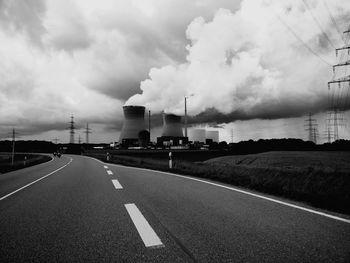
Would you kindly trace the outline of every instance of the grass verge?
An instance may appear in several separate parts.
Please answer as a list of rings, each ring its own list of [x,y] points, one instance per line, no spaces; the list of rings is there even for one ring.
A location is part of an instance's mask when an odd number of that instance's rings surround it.
[[[0,154],[0,174],[32,166],[52,160],[49,156],[45,155],[33,154],[16,154],[14,159],[14,163],[12,166],[12,162],[11,155],[9,154],[2,154],[4,153]],[[26,161],[25,157],[27,157]]]

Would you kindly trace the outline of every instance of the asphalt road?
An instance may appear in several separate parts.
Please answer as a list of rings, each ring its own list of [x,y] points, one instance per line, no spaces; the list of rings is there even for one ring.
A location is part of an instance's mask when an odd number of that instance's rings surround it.
[[[262,198],[219,186],[164,173],[106,164],[90,158],[78,156],[64,156],[50,162],[21,170],[0,175],[0,262],[350,262],[350,222],[344,215],[345,220],[330,217]]]

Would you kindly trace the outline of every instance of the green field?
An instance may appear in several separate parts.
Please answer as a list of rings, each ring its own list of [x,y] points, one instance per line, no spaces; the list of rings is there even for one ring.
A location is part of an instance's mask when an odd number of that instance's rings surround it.
[[[131,166],[142,167],[188,175],[219,181],[237,186],[291,199],[304,202],[314,206],[344,213],[350,214],[350,190],[350,152],[328,152],[324,151],[316,152],[281,152],[277,151],[256,154],[228,156],[220,157],[201,162],[187,161],[182,158],[174,159],[174,165],[173,169],[169,169],[167,159],[156,159],[155,156],[148,157],[117,155],[111,155],[110,162]],[[89,155],[106,161],[106,155],[94,153]]]

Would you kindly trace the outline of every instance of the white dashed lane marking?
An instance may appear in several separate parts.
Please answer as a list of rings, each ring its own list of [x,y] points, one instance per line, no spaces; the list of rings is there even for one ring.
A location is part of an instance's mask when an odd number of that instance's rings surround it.
[[[105,169],[108,169],[108,166],[104,166]]]
[[[125,204],[125,207],[135,226],[138,232],[146,247],[164,247],[163,243],[152,228],[139,210],[136,205],[132,203],[133,204]]]
[[[113,181],[112,179],[112,182],[115,188],[118,189],[123,189],[122,185],[120,184],[118,180],[114,179]]]
[[[109,175],[113,175],[113,172],[111,170],[107,170],[107,172]]]

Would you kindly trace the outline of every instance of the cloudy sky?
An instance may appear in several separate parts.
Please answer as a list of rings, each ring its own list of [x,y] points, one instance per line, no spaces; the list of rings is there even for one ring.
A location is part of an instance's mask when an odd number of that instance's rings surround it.
[[[338,0],[132,0],[39,0],[33,1],[11,0],[0,0],[0,138],[5,138],[13,126],[17,129],[22,139],[58,139],[62,142],[69,142],[68,123],[73,113],[78,128],[83,127],[88,121],[93,131],[91,137],[94,142],[117,141],[122,123],[122,105],[144,105],[159,117],[160,111],[183,114],[184,96],[190,96],[188,103],[192,124],[204,127],[220,127],[220,140],[231,140],[231,129],[234,141],[250,139],[291,137],[307,138],[304,125],[304,116],[310,112],[314,114],[319,124],[319,134],[323,134],[329,93],[326,83],[332,79],[332,64],[337,63],[334,49],[344,45],[344,39],[340,33],[348,28],[350,21],[350,1]],[[350,138],[349,127],[343,126],[341,133],[344,138]],[[346,86],[341,88],[341,97],[347,97]],[[344,110],[349,109],[349,103],[342,102]],[[349,119],[349,111],[345,111],[345,117]],[[83,137],[83,130],[76,132]]]

